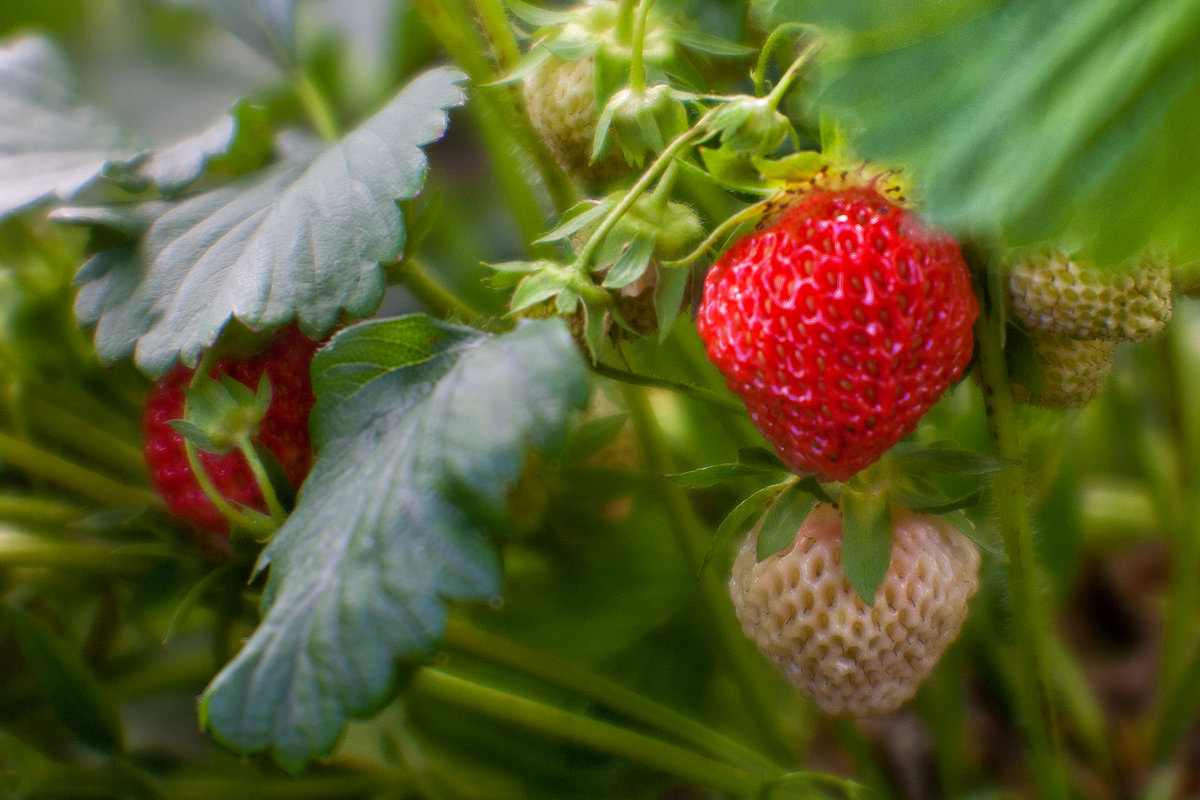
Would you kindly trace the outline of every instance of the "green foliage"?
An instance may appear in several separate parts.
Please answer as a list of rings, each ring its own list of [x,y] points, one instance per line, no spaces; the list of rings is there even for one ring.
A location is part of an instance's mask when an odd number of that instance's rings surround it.
[[[1154,244],[1174,254],[1179,263],[1200,257],[1200,238],[1192,211],[1200,200],[1200,166],[1191,147],[1200,118],[1200,66],[1194,56],[1200,42],[1200,8],[1188,0],[1145,3],[1140,0],[1015,0],[959,4],[928,0],[885,5],[846,0],[817,4],[808,0],[770,0],[760,3],[773,21],[830,24],[822,102],[852,129],[860,153],[911,168],[926,216],[960,234],[1001,238],[1011,244],[1062,236],[1092,247],[1101,261],[1114,261]]]
[[[282,765],[297,770],[307,758],[330,750],[347,716],[362,716],[386,700],[395,675],[395,659],[427,656],[443,630],[446,599],[487,599],[500,591],[499,563],[486,534],[503,508],[505,485],[519,475],[527,446],[561,446],[568,412],[586,399],[585,371],[561,322],[528,323],[503,336],[490,336],[418,316],[358,325],[339,334],[313,361],[314,388],[319,399],[311,422],[319,459],[299,495],[297,507],[259,562],[271,570],[263,600],[263,621],[237,657],[216,677],[202,700],[202,720],[222,740],[241,751],[271,750]]]
[[[0,119],[21,122],[0,127],[0,220],[44,201],[73,199],[107,168],[129,162],[140,151],[134,140],[106,114],[87,101],[65,60],[52,43],[40,37],[27,36],[0,42]]]
[[[416,79],[380,112],[338,142],[324,149],[309,139],[288,138],[279,143],[286,154],[277,165],[186,199],[161,211],[137,246],[123,245],[100,253],[83,267],[77,279],[80,289],[76,310],[82,324],[96,326],[96,348],[102,359],[115,360],[133,353],[141,369],[159,375],[180,358],[193,364],[203,349],[211,345],[232,315],[252,328],[275,328],[295,318],[310,337],[321,338],[333,328],[343,311],[362,317],[375,312],[385,289],[379,263],[397,257],[404,245],[404,226],[394,202],[415,196],[424,180],[426,163],[421,147],[440,137],[447,123],[445,109],[463,102],[460,72],[437,68]]]

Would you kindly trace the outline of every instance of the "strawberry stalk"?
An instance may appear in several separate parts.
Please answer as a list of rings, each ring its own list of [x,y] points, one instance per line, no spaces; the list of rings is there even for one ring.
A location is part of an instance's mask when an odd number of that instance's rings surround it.
[[[648,19],[654,0],[641,0],[634,24],[630,65],[631,73],[631,87],[637,92],[643,92],[646,87],[646,76],[643,61],[644,42]]]
[[[782,767],[752,749],[713,730],[680,713],[574,664],[479,629],[462,620],[450,618],[442,643],[453,649],[515,670],[545,682],[577,693],[637,721],[656,728],[736,766],[782,776]]]
[[[979,370],[990,437],[996,456],[1018,462],[1014,466],[992,473],[991,479],[1001,535],[1008,558],[1007,577],[1016,631],[1017,654],[1020,672],[1018,700],[1025,725],[1034,777],[1044,800],[1069,797],[1065,758],[1050,677],[1046,625],[1048,611],[1039,584],[1039,574],[1033,543],[1033,532],[1026,497],[1026,474],[1017,433],[1016,415],[1003,346],[1003,295],[987,292],[987,299],[974,328],[979,356]]]
[[[474,0],[474,5],[485,34],[491,45],[497,65],[501,71],[506,72],[515,67],[521,60],[521,52],[508,20],[507,14],[500,0]]]
[[[452,704],[526,728],[542,732],[604,752],[634,761],[695,783],[741,796],[765,797],[772,782],[758,771],[750,771],[720,762],[687,749],[638,732],[496,689],[449,674],[439,669],[425,668],[413,680],[412,691],[442,703]]]
[[[484,315],[444,287],[429,274],[419,262],[413,259],[404,259],[384,266],[389,282],[397,282],[403,284],[427,309],[443,319],[453,319],[469,324],[479,322]]]
[[[260,515],[253,516],[237,509],[227,501],[214,484],[199,456],[196,446],[190,440],[184,439],[184,446],[188,464],[201,489],[213,505],[230,523],[235,528],[244,530],[259,541],[266,541],[276,532],[277,526]]]
[[[310,121],[320,137],[327,142],[336,142],[340,136],[334,112],[327,99],[308,74],[297,68],[292,71],[291,76],[295,92]]]
[[[698,517],[682,487],[660,476],[658,494],[664,505],[679,547],[699,579],[704,608],[725,654],[733,677],[765,742],[781,755],[794,756],[794,740],[781,723],[777,713],[772,682],[765,677],[764,663],[745,637],[732,611],[726,590],[715,571],[703,569],[711,535]],[[635,431],[652,473],[659,476],[671,474],[677,470],[646,393],[638,388],[623,383],[622,392]]]

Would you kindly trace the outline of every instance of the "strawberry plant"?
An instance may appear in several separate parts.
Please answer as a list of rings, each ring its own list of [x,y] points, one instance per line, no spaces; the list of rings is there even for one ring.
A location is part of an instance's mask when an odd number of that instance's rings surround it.
[[[361,0],[352,4],[282,0],[10,0],[0,8],[0,648],[0,796],[19,798],[758,798],[1174,800],[1200,794],[1200,440],[1197,275],[1199,228],[1200,11],[1193,2],[745,0]]]

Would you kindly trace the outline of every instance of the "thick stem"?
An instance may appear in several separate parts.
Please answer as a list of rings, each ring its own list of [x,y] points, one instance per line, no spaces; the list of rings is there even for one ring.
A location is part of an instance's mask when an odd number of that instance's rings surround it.
[[[762,779],[746,771],[711,759],[691,751],[633,731],[501,691],[433,669],[424,669],[414,678],[411,688],[417,693],[444,703],[449,703],[520,726],[552,735],[604,752],[641,763],[671,775],[741,796],[758,796],[765,786]]]
[[[1018,698],[1035,779],[1041,797],[1047,800],[1068,797],[1067,766],[1058,725],[1048,666],[1046,629],[1048,610],[1041,589],[1033,542],[1033,530],[1026,499],[1026,469],[1022,462],[992,474],[992,486],[999,525],[1008,559],[1007,576],[1015,627],[1015,636],[1020,677]],[[992,297],[990,306],[983,309],[975,328],[979,354],[979,371],[988,423],[988,430],[996,455],[1019,462],[1022,456],[1018,439],[1016,415],[1002,342],[1003,297]]]
[[[451,648],[510,668],[543,681],[578,693],[642,723],[652,726],[712,755],[749,770],[776,777],[781,776],[784,770],[769,759],[684,715],[611,681],[563,660],[478,629],[465,622],[452,618],[448,622],[444,643]]]
[[[621,388],[631,420],[651,471],[658,476],[658,494],[665,507],[680,549],[699,580],[699,589],[707,615],[754,723],[759,729],[765,743],[782,756],[793,758],[797,744],[781,723],[772,689],[773,682],[766,672],[766,665],[744,636],[733,612],[731,602],[721,579],[714,570],[702,570],[712,534],[697,516],[684,490],[661,476],[676,472],[676,467],[647,396],[642,389],[624,383]]]
[[[508,72],[518,64],[521,58],[521,53],[504,8],[500,0],[474,0],[476,12],[481,22],[485,33],[492,46],[497,65],[502,72]]]

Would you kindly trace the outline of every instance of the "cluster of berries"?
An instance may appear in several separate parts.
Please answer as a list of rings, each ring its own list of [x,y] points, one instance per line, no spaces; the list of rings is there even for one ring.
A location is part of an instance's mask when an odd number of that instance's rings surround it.
[[[1009,269],[1010,303],[1014,317],[1029,332],[1036,379],[1033,386],[1014,380],[1016,399],[1053,409],[1082,407],[1102,391],[1112,370],[1114,348],[1121,341],[1141,341],[1159,333],[1172,315],[1171,279],[1166,261],[1150,256],[1103,271],[1053,250],[1042,250],[1013,259]],[[1023,370],[1013,369],[1019,377]]]

